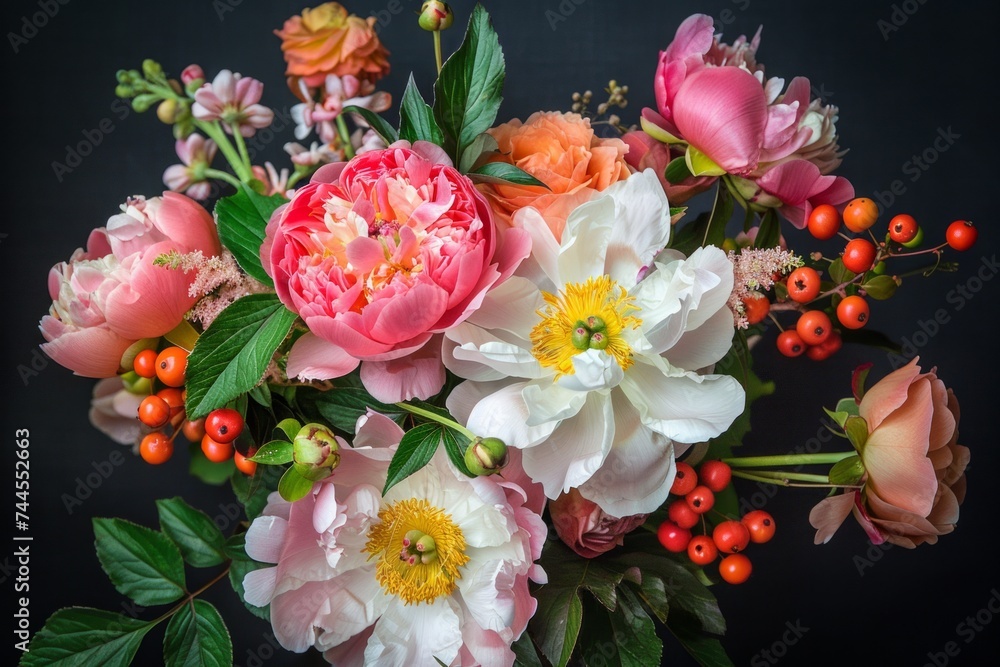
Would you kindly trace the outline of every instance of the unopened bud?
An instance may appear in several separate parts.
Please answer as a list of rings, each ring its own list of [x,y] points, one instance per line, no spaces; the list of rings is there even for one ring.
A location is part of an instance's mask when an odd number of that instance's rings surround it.
[[[175,99],[166,99],[157,106],[156,114],[159,120],[165,124],[172,125],[176,120],[179,107]]]
[[[155,79],[163,77],[163,70],[161,65],[157,62],[151,59],[145,59],[142,64],[142,69],[144,76],[148,79]]]
[[[180,77],[182,83],[186,86],[197,80],[204,81],[205,77],[203,69],[198,64],[193,64],[188,66],[181,72]]]
[[[478,476],[485,476],[500,472],[507,464],[509,459],[506,444],[498,438],[481,438],[477,437],[466,450],[464,458],[466,465],[472,473]]]
[[[159,98],[156,94],[150,93],[145,93],[136,96],[132,102],[133,109],[137,112],[141,113],[147,111]]]
[[[452,24],[454,19],[454,15],[451,8],[447,3],[436,0],[428,0],[423,3],[418,21],[421,28],[428,31],[439,31],[448,29]]]
[[[299,474],[312,481],[318,481],[327,478],[340,463],[339,447],[336,437],[327,427],[316,423],[310,423],[303,426],[299,431],[293,441],[293,453],[294,467]]]

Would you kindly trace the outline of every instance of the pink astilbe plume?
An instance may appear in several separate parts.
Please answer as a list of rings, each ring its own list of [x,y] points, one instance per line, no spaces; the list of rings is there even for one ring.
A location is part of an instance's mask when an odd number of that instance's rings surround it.
[[[736,327],[742,329],[749,327],[745,312],[744,299],[752,297],[755,292],[773,287],[775,274],[784,274],[803,264],[802,258],[789,251],[776,247],[774,248],[745,248],[739,253],[730,251],[728,256],[734,267],[734,288],[728,300],[728,306],[732,310]]]
[[[185,273],[197,272],[189,288],[189,296],[199,299],[189,312],[187,318],[207,328],[224,309],[240,298],[252,294],[269,291],[267,287],[241,271],[231,252],[224,249],[222,255],[206,258],[201,251],[184,254],[172,254],[159,258],[158,262],[171,269],[181,270]]]

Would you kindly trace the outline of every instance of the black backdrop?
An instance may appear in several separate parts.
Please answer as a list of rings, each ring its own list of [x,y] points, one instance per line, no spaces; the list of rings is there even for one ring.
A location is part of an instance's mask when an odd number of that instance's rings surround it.
[[[985,3],[932,1],[811,3],[722,0],[669,2],[551,0],[535,2],[489,2],[507,59],[508,75],[501,121],[540,109],[566,109],[573,90],[601,89],[611,77],[630,86],[630,107],[621,115],[630,123],[650,104],[657,56],[684,17],[698,10],[714,16],[727,41],[765,25],[759,58],[772,76],[809,76],[817,91],[841,109],[841,144],[851,149],[841,170],[865,195],[898,187],[888,211],[914,213],[931,239],[940,239],[948,222],[961,216],[980,224],[980,244],[962,256],[959,271],[909,280],[895,298],[873,307],[872,327],[915,344],[925,367],[935,365],[963,403],[962,442],[973,449],[968,495],[956,533],[914,551],[872,548],[852,519],[826,546],[814,546],[806,515],[822,493],[787,489],[765,503],[779,523],[776,540],[753,551],[756,572],[748,584],[716,588],[730,628],[723,642],[737,665],[790,664],[978,664],[1000,653],[1000,620],[988,607],[1000,608],[994,491],[1000,461],[989,425],[995,414],[995,307],[997,300],[992,162],[996,152],[994,51],[990,37],[999,13]],[[234,0],[163,2],[14,0],[3,7],[5,75],[3,114],[6,203],[0,234],[0,264],[4,273],[3,390],[5,526],[13,523],[14,430],[31,430],[30,625],[34,632],[57,607],[74,604],[122,610],[123,600],[106,580],[93,554],[91,516],[120,516],[149,526],[155,523],[154,499],[179,495],[214,516],[224,513],[232,498],[225,488],[208,488],[184,474],[185,455],[158,469],[128,455],[120,466],[105,463],[125,451],[88,425],[87,411],[92,383],[37,355],[39,319],[49,306],[45,278],[51,265],[68,257],[132,193],[159,194],[164,166],[176,162],[169,131],[150,114],[116,114],[113,72],[155,57],[171,74],[196,61],[211,75],[225,67],[265,81],[265,104],[282,111],[295,102],[283,84],[283,62],[273,30],[304,6],[298,2]],[[760,375],[778,382],[778,393],[759,402],[745,452],[782,453],[807,444],[820,428],[821,407],[849,393],[849,368],[870,359],[877,378],[892,369],[884,352],[849,344],[828,363],[783,359],[773,352],[773,331],[756,356]],[[382,16],[382,38],[392,52],[393,71],[381,86],[398,97],[410,70],[428,93],[434,72],[430,38],[415,27],[416,0],[354,1],[349,10]],[[266,639],[268,625],[249,615],[225,586],[207,595],[221,610],[233,633],[237,665],[315,664],[319,655],[275,654]],[[112,126],[81,164],[58,178],[51,166],[107,118]],[[14,599],[13,541],[0,548],[4,597]],[[456,26],[444,36],[446,50],[457,46],[472,2],[458,1]],[[153,630],[137,664],[158,664],[161,631]],[[262,149],[262,156],[279,163],[290,129]],[[677,644],[667,639],[663,664],[692,664]],[[77,483],[102,466],[110,475],[80,494]],[[88,496],[68,514],[62,497],[68,493]],[[796,248],[813,249],[803,235],[787,230]],[[739,484],[740,495],[752,501],[758,488]],[[945,324],[929,326],[939,309]],[[924,154],[924,169],[911,160]]]

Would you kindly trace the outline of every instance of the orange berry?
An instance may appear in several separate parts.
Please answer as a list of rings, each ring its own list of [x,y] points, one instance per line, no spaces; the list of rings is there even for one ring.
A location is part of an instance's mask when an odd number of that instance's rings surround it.
[[[207,434],[202,438],[201,447],[203,453],[209,461],[216,463],[222,463],[232,458],[235,450],[231,443],[221,443],[213,439]]]
[[[849,202],[843,213],[843,223],[852,232],[859,233],[868,229],[876,222],[879,213],[878,208],[876,203],[870,199],[862,197],[856,198]]]
[[[139,352],[135,357],[133,363],[133,369],[135,373],[141,377],[149,379],[156,377],[155,363],[157,356],[157,352],[152,349],[146,349]]]
[[[186,366],[188,352],[182,348],[175,346],[163,349],[157,356],[155,364],[156,376],[161,382],[169,387],[181,387],[185,384]]]
[[[140,444],[140,455],[146,462],[154,465],[158,465],[164,463],[170,459],[173,453],[173,442],[163,432],[158,431],[148,434],[143,438]]]
[[[233,455],[234,462],[237,468],[243,473],[248,476],[254,475],[257,467],[257,462],[249,460],[237,451],[235,451]]]

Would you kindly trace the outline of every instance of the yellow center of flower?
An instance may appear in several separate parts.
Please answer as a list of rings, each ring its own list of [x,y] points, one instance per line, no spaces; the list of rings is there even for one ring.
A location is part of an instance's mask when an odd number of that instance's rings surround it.
[[[632,364],[632,350],[621,334],[627,329],[640,327],[641,319],[629,313],[638,309],[628,292],[608,276],[590,277],[585,283],[568,284],[558,295],[542,292],[547,306],[537,314],[543,319],[531,331],[532,353],[542,366],[555,369],[558,376],[574,374],[572,360],[575,355],[589,349],[601,350],[611,355],[624,371]]]
[[[365,551],[378,560],[376,567],[376,578],[386,593],[400,597],[406,604],[428,602],[452,592],[461,576],[459,570],[469,559],[464,552],[466,545],[462,531],[445,512],[423,499],[408,499],[396,502],[379,512],[380,523],[372,527]]]

